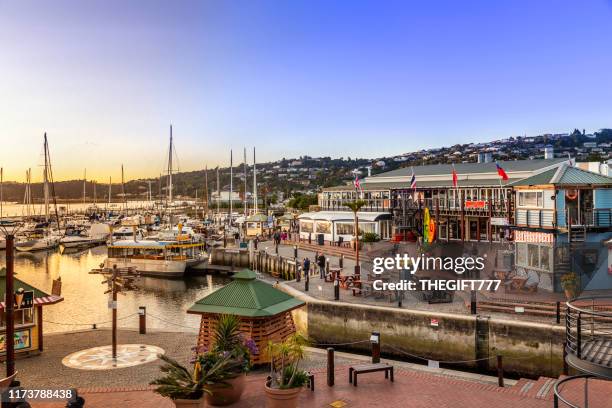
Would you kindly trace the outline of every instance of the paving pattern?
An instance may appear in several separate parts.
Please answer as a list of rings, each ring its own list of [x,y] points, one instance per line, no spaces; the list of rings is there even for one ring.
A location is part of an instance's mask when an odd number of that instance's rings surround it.
[[[62,364],[70,368],[85,370],[106,370],[129,367],[145,364],[156,360],[159,354],[164,354],[164,350],[159,347],[141,344],[120,344],[117,346],[116,357],[113,358],[111,345],[90,348],[72,353],[62,359]]]

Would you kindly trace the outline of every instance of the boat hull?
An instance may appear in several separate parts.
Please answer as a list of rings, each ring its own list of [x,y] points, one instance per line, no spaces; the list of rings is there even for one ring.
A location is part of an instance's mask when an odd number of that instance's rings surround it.
[[[112,268],[116,265],[119,268],[133,268],[143,276],[162,277],[168,277],[177,278],[183,276],[187,265],[185,261],[162,260],[144,259],[117,258],[107,258],[104,262],[104,268]]]
[[[39,239],[21,242],[16,245],[15,249],[20,252],[31,252],[47,250],[55,248],[59,245],[59,238],[45,238],[43,239]]]
[[[81,240],[67,240],[69,241],[64,240],[60,241],[61,245],[66,248],[81,248],[95,246],[105,244],[106,239],[83,239]]]

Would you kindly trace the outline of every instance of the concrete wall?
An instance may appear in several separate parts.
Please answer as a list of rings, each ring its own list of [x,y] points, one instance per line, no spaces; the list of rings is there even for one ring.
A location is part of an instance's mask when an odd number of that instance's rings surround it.
[[[488,364],[478,366],[475,362],[452,365],[458,368],[477,368],[495,370],[496,354],[504,355],[504,371],[517,375],[537,377],[542,376],[558,377],[563,371],[564,326],[505,320],[491,319],[481,316],[477,324],[476,316],[398,309],[376,306],[317,300],[285,286],[286,291],[307,302],[307,306],[293,312],[297,328],[318,343],[346,343],[369,339],[372,331],[380,331],[382,352],[388,355],[407,357],[403,352],[437,361],[461,361],[492,356]],[[369,342],[343,347],[351,350],[370,351]]]

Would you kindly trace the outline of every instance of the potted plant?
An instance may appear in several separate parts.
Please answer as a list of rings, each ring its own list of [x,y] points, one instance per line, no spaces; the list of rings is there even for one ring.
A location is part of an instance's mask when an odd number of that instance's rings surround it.
[[[577,275],[573,272],[564,274],[561,278],[561,285],[564,290],[566,298],[569,300],[575,297],[577,292]]]
[[[227,377],[222,383],[213,384],[209,386],[210,392],[206,394],[205,398],[207,405],[220,406],[229,405],[239,400],[245,388],[245,377],[251,367],[251,361],[250,356],[259,352],[253,339],[245,339],[240,330],[240,318],[233,315],[223,315],[219,318],[213,335],[213,346],[211,350],[197,355],[196,360],[200,365],[203,371],[210,369],[218,361],[225,358],[229,358],[231,362]]]
[[[297,405],[297,400],[302,389],[308,380],[308,373],[301,369],[299,365],[304,356],[304,346],[309,342],[301,335],[296,333],[288,338],[282,343],[274,343],[270,342],[268,348],[270,359],[270,375],[267,380],[265,386],[267,408],[295,408]]]
[[[227,377],[232,361],[228,358],[220,359],[204,371],[201,369],[200,365],[196,363],[193,370],[188,369],[173,359],[164,355],[157,356],[165,363],[160,369],[166,375],[151,382],[150,385],[159,385],[154,391],[159,394],[172,400],[177,408],[190,408],[203,407],[203,395],[210,392],[210,386],[217,383],[223,382]]]

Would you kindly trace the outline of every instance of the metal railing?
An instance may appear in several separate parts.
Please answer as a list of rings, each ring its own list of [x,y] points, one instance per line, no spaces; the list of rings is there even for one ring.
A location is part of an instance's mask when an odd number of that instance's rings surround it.
[[[567,397],[563,397],[561,394],[563,390],[562,386],[567,385],[566,384],[575,380],[584,379],[583,398],[583,403],[582,408],[587,408],[589,405],[588,380],[589,378],[593,378],[595,376],[588,374],[583,374],[564,378],[557,381],[554,386],[554,398],[553,407],[556,408],[564,407],[575,408],[581,408],[580,406],[568,401]],[[565,405],[558,405],[562,403]]]
[[[567,302],[566,317],[566,351],[568,355],[568,363],[581,371],[592,374],[612,377],[612,295],[607,295],[579,297]]]

